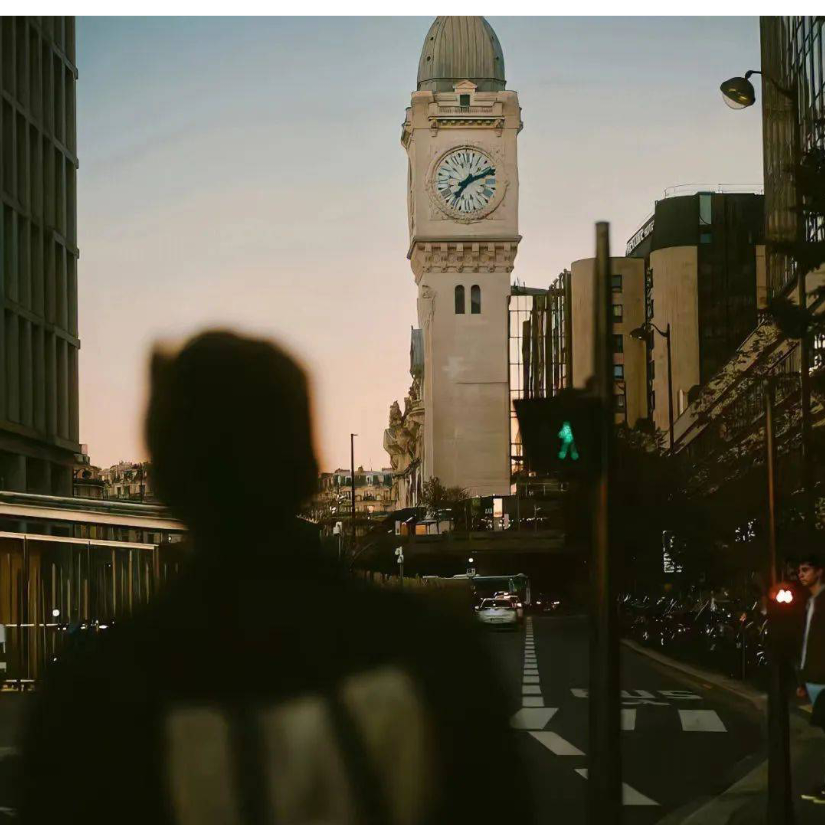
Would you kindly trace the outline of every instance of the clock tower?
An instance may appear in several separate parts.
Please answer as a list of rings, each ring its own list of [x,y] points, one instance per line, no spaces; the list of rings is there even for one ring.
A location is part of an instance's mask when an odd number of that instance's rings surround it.
[[[409,157],[408,200],[410,242],[408,254],[418,289],[418,316],[423,357],[421,392],[424,418],[421,449],[423,480],[437,476],[444,485],[466,487],[472,495],[505,495],[510,493],[510,420],[508,338],[508,308],[511,274],[520,237],[518,231],[517,136],[522,127],[517,93],[505,90],[504,57],[496,33],[483,17],[437,17],[427,34],[419,62],[417,89],[406,112],[402,141]]]

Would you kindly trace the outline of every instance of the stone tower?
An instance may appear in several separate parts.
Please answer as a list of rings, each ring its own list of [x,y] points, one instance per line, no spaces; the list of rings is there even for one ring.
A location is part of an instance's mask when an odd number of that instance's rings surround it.
[[[505,89],[504,58],[496,33],[483,17],[437,17],[427,34],[419,63],[417,89],[406,112],[402,141],[409,157],[408,200],[410,242],[408,254],[418,289],[418,317],[424,352],[422,391],[424,418],[422,449],[424,479],[438,476],[445,485],[466,487],[474,495],[506,494],[510,492],[508,345],[508,302],[513,264],[520,238],[518,231],[517,136],[522,127],[518,95]]]

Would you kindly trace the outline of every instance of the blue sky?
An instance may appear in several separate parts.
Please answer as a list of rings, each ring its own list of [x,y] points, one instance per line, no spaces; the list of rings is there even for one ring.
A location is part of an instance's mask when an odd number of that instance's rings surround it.
[[[294,351],[313,376],[318,450],[325,468],[349,463],[349,432],[359,432],[357,464],[386,465],[381,443],[389,405],[408,388],[409,328],[415,324],[415,284],[407,261],[406,158],[399,141],[404,112],[415,85],[419,52],[431,18],[78,18],[78,107],[81,378],[81,437],[99,465],[143,456],[142,423],[148,350],[155,339],[180,339],[207,325],[231,326],[278,339]],[[520,230],[523,238],[513,275],[530,285],[544,286],[572,261],[593,254],[593,222],[610,220],[614,254],[622,254],[626,242],[668,187],[680,184],[760,184],[762,177],[760,107],[734,113],[723,104],[717,86],[726,78],[759,66],[758,18],[489,18],[504,49],[508,87],[519,92],[525,127],[519,138]]]

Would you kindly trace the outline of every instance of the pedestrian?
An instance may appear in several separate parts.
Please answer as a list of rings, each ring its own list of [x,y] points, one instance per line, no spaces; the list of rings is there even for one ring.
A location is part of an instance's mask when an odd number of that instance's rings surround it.
[[[800,678],[813,708],[811,723],[825,729],[825,698],[819,699],[825,689],[825,599],[822,595],[825,590],[825,583],[823,567],[819,557],[812,554],[806,554],[801,559],[798,566],[798,576],[800,584],[808,590],[809,594],[806,604],[800,659]],[[802,794],[802,798],[825,806],[825,782],[809,792]]]
[[[153,354],[146,438],[159,497],[188,525],[192,554],[188,566],[140,614],[122,622],[75,656],[61,657],[46,678],[26,731],[20,821],[24,825],[159,825],[237,825],[321,823],[380,825],[530,820],[530,804],[508,722],[504,691],[480,637],[428,601],[359,584],[322,558],[317,533],[295,518],[300,505],[314,490],[317,478],[305,374],[289,356],[269,343],[218,331],[195,336],[176,354]]]

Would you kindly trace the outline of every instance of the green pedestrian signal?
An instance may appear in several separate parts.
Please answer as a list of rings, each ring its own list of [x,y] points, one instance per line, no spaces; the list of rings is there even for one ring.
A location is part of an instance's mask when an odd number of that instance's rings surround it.
[[[561,443],[558,455],[560,460],[565,460],[569,457],[573,461],[577,461],[579,457],[578,451],[575,442],[572,428],[569,421],[565,421],[558,433]]]
[[[598,474],[602,458],[601,431],[604,418],[599,400],[585,390],[566,388],[549,398],[533,398],[515,399],[514,405],[518,421],[524,465],[527,472],[541,475],[558,473],[561,478],[591,478]]]

